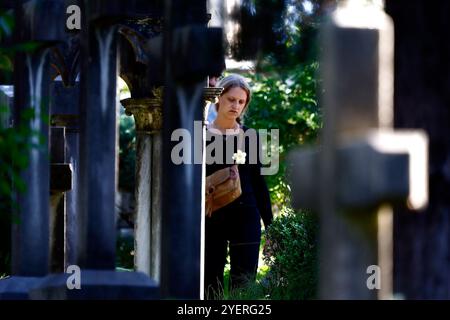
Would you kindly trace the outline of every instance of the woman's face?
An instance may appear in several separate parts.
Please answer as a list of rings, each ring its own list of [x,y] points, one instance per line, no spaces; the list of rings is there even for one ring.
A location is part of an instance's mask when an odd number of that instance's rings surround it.
[[[245,105],[247,100],[247,94],[245,90],[239,87],[233,87],[221,96],[219,98],[218,116],[222,117],[229,120],[235,120],[240,116]]]

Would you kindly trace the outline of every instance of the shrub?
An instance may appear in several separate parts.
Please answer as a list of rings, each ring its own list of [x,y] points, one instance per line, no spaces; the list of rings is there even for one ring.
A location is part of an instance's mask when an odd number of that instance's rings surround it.
[[[288,210],[283,214],[279,215],[273,222],[271,226],[266,230],[266,253],[264,259],[270,269],[262,283],[265,285],[267,294],[271,299],[312,299],[316,297],[317,277],[317,233],[318,229],[316,216],[306,212],[295,212],[292,210]]]
[[[21,113],[22,121],[14,127],[4,126],[4,123],[0,122],[0,273],[10,274],[11,246],[11,223],[21,223],[17,211],[19,205],[16,200],[15,195],[25,192],[27,187],[26,183],[19,173],[28,167],[29,161],[27,154],[32,148],[38,149],[44,147],[42,135],[26,126],[25,123],[34,117],[34,110],[30,108]],[[0,106],[0,120],[2,120],[2,116],[9,117],[9,110],[4,106]]]
[[[266,180],[271,194],[272,203],[279,208],[289,206],[290,191],[285,176],[286,167],[285,158],[289,151],[298,146],[315,142],[322,125],[322,115],[317,99],[317,92],[318,81],[315,76],[319,66],[317,62],[299,64],[291,70],[280,72],[249,74],[253,93],[251,103],[244,117],[245,125],[257,129],[267,129],[270,134],[270,129],[279,129],[279,170],[277,174],[266,176]]]

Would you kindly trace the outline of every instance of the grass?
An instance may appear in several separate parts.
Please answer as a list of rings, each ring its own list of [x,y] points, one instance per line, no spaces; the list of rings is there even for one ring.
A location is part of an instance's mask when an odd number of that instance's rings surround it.
[[[230,268],[229,262],[225,267],[224,276],[224,289],[220,292],[216,294],[214,298],[218,300],[258,300],[267,299],[266,288],[264,284],[264,280],[267,273],[270,269],[267,265],[261,263],[256,276],[256,281],[252,282],[249,281],[248,284],[241,288],[230,290],[229,286]]]
[[[219,292],[215,293],[213,299],[218,300],[252,300],[267,299],[267,291],[266,287],[264,283],[265,278],[270,269],[269,265],[266,265],[263,259],[263,247],[265,242],[265,238],[264,233],[261,239],[258,267],[256,278],[256,281],[252,282],[249,281],[247,285],[241,288],[235,289],[230,291],[229,284],[230,271],[229,254],[227,257],[227,263],[224,270],[224,288],[219,290]]]

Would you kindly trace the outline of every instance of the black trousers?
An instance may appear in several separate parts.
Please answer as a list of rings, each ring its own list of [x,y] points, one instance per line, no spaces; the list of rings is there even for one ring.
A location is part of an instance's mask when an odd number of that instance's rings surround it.
[[[226,207],[213,213],[211,218],[206,217],[205,234],[205,299],[213,299],[218,297],[223,293],[224,287],[224,271],[228,250],[230,258],[230,279],[229,288],[237,288],[247,283],[255,280],[258,264],[260,240],[261,238],[261,228],[259,212],[256,207]]]

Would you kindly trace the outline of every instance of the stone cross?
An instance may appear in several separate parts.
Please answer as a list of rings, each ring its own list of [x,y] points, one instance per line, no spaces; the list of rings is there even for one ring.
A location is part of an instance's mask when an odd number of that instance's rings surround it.
[[[27,155],[31,165],[22,173],[22,177],[27,184],[27,191],[17,195],[17,201],[20,205],[21,224],[13,225],[14,240],[13,245],[13,272],[16,274],[44,276],[48,271],[48,247],[48,218],[49,206],[48,202],[49,192],[49,172],[48,151],[45,146],[48,142],[48,135],[49,129],[42,117],[48,117],[48,106],[45,101],[48,100],[49,92],[48,69],[46,62],[48,50],[41,52],[24,56],[19,64],[21,68],[17,67],[14,71],[22,76],[20,83],[15,84],[14,102],[15,106],[15,123],[19,123],[21,116],[26,109],[31,107],[34,111],[35,115],[33,119],[27,120],[27,124],[33,130],[40,133],[44,139],[44,147],[30,150]]]
[[[59,272],[64,272],[65,268],[64,260],[65,256],[65,235],[66,201],[66,192],[72,189],[72,169],[70,163],[65,163],[66,147],[66,140],[65,127],[51,127],[50,130],[50,272],[54,273]]]
[[[72,171],[72,180],[71,189],[65,193],[64,237],[64,270],[67,266],[76,264],[76,258],[77,238],[78,234],[77,227],[77,220],[78,204],[77,200],[78,186],[79,148],[79,98],[80,84],[77,80],[72,87],[66,87],[62,81],[56,80],[51,84],[51,98],[50,103],[51,125],[65,127],[65,137],[64,162],[70,164]]]
[[[294,152],[290,156],[289,165],[294,207],[312,209],[320,213],[320,251],[319,297],[323,299],[392,299],[392,204],[405,203],[416,209],[423,207],[427,201],[427,138],[421,131],[392,131],[393,85],[393,24],[381,8],[374,6],[354,5],[355,1],[348,4],[338,7],[324,27],[322,37],[323,54],[322,61],[324,124],[321,148],[312,148]]]

